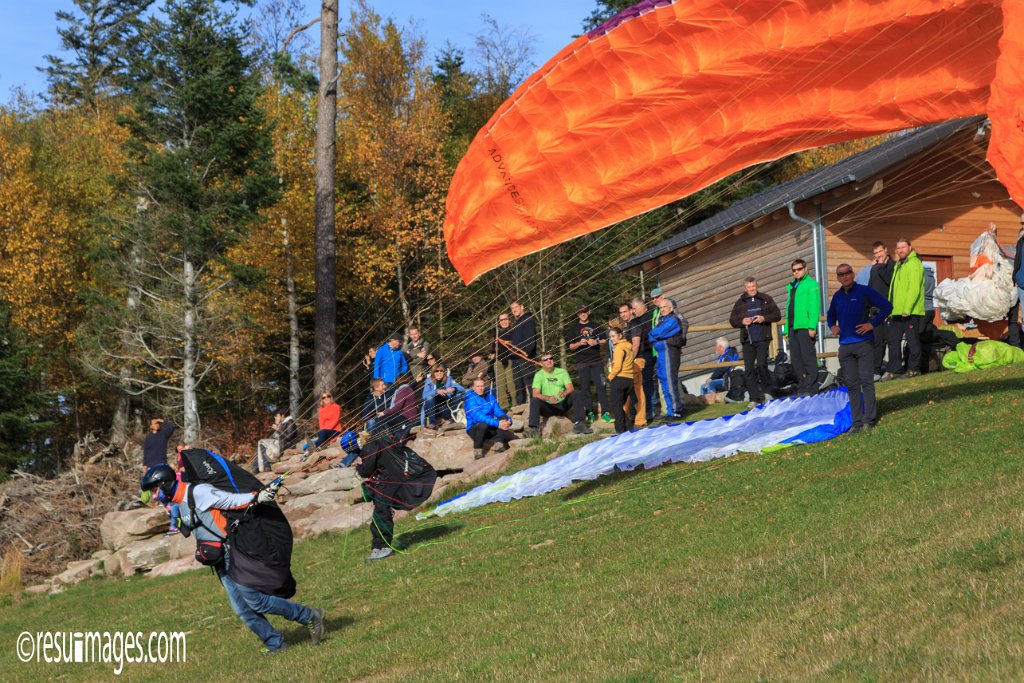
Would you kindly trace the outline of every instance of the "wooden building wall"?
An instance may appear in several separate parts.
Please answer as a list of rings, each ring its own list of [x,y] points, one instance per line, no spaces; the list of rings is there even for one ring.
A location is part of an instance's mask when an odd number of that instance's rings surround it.
[[[853,189],[838,197],[823,197],[823,204],[830,292],[836,290],[835,269],[841,262],[851,263],[857,270],[871,261],[871,243],[882,240],[894,256],[896,239],[903,237],[910,239],[916,251],[925,261],[929,257],[950,257],[952,268],[951,277],[960,278],[969,275],[970,245],[992,222],[998,226],[1001,242],[1011,245],[1019,225],[1020,209],[1015,205],[984,159],[984,146],[968,135],[966,140],[961,139],[930,150],[862,185],[861,191],[880,180],[883,188],[877,194],[858,200]]]
[[[658,282],[668,296],[678,303],[691,325],[727,324],[733,304],[743,291],[743,280],[751,274],[758,279],[759,289],[771,295],[783,310],[785,305],[785,287],[791,278],[790,262],[796,258],[803,258],[813,269],[813,244],[809,228],[799,226],[787,217],[777,217],[758,227],[750,227],[740,232],[726,232],[696,245],[695,253],[673,257],[657,268]],[[739,349],[739,330],[725,332],[703,332],[690,334],[682,355],[682,364],[704,363],[715,359],[714,339],[724,336]]]

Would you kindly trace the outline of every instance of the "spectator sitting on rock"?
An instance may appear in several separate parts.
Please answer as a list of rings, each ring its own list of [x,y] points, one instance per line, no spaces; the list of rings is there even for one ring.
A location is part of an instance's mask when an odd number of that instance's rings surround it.
[[[276,461],[284,451],[295,446],[299,439],[298,429],[293,419],[282,410],[276,410],[271,438],[259,440],[257,447],[257,453],[256,472],[269,470],[270,464]]]
[[[508,442],[514,438],[511,429],[511,419],[500,407],[496,398],[487,391],[488,380],[480,376],[473,381],[472,390],[467,394],[465,404],[467,432],[473,442],[474,458],[479,459],[483,457],[483,445],[486,440],[491,439],[495,441],[494,452],[506,451]]]
[[[453,420],[453,411],[457,409],[466,391],[464,387],[455,382],[448,373],[446,367],[440,364],[435,364],[424,383],[423,396],[425,425],[437,429],[447,422]]]
[[[488,361],[485,359],[483,351],[473,351],[471,358],[471,362],[467,370],[462,379],[462,385],[466,387],[471,387],[475,379],[488,375],[489,365]]]
[[[320,406],[318,414],[319,422],[319,428],[318,437],[314,447],[319,448],[337,437],[341,434],[340,417],[340,405],[335,402],[330,392],[324,392],[320,398]]]
[[[714,392],[724,391],[725,379],[732,367],[721,367],[714,370],[707,380],[706,379],[701,388],[701,396]],[[739,361],[739,356],[737,350],[729,345],[728,340],[724,337],[719,337],[715,344],[716,362],[721,363]]]
[[[541,369],[535,373],[532,385],[532,395],[529,405],[529,420],[528,424],[532,437],[537,435],[540,423],[540,417],[571,415],[574,423],[573,432],[579,434],[589,434],[593,431],[584,420],[583,403],[577,400],[571,379],[565,370],[555,366],[553,354],[544,351],[541,355]]]
[[[370,393],[365,402],[360,417],[360,422],[365,423],[367,431],[372,431],[377,422],[383,415],[389,406],[389,400],[386,396],[386,385],[382,379],[374,377],[370,381]]]
[[[374,438],[382,437],[386,438],[403,439],[407,437],[412,426],[418,423],[420,415],[420,406],[417,390],[420,384],[414,379],[405,382],[408,378],[407,374],[399,377],[389,407],[381,413],[370,435]]]

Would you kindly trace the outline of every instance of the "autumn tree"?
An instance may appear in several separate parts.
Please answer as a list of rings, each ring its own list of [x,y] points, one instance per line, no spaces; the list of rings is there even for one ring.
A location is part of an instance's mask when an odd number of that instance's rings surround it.
[[[49,425],[45,417],[53,399],[37,389],[39,382],[36,355],[26,341],[23,331],[12,324],[10,306],[0,299],[0,481],[12,468],[35,456],[38,460],[39,446],[35,441]]]
[[[384,21],[361,1],[351,15],[351,26],[342,39],[341,94],[343,101],[342,133],[344,156],[340,164],[351,186],[348,192],[353,237],[346,244],[360,284],[370,302],[387,291],[387,297],[398,302],[402,320],[407,325],[448,291],[457,280],[443,253],[442,216],[447,177],[443,151],[446,123],[429,66],[425,63],[423,41],[402,31],[390,20]]]
[[[231,332],[222,326],[230,300],[225,294],[246,281],[247,271],[226,258],[229,249],[243,238],[263,207],[272,203],[278,184],[272,163],[270,139],[258,101],[260,85],[242,48],[243,38],[230,15],[223,13],[215,0],[168,0],[159,14],[148,21],[137,53],[130,66],[132,113],[123,119],[131,135],[130,177],[142,200],[134,217],[123,224],[114,238],[121,247],[121,260],[115,265],[126,271],[125,282],[137,282],[140,301],[134,311],[110,301],[112,335],[92,337],[96,352],[94,366],[112,376],[111,364],[131,360],[140,371],[130,379],[137,394],[158,390],[161,396],[174,395],[173,405],[183,414],[184,439],[196,441],[199,430],[199,387],[219,362],[218,350]]]

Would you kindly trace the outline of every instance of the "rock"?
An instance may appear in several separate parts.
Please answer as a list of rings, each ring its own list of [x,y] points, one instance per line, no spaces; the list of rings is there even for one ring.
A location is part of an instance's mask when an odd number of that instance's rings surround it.
[[[189,557],[194,557],[196,542],[194,537],[186,537],[180,533],[167,536],[169,560],[176,560]]]
[[[351,501],[351,494],[346,491],[326,491],[321,493],[289,498],[280,502],[287,518],[293,525],[297,520],[305,518],[317,513],[322,510],[329,510],[347,506]]]
[[[165,509],[161,507],[156,507],[108,513],[103,519],[100,526],[101,537],[105,546],[111,550],[117,550],[134,541],[151,536],[162,531],[166,531],[169,526],[169,517]]]
[[[157,565],[170,560],[170,543],[166,537],[161,536],[129,544],[122,549],[125,553],[122,563],[122,571],[127,575],[131,575],[124,571],[124,564],[126,561],[132,574],[141,571],[149,571]]]
[[[296,533],[302,537],[311,536],[330,531],[342,531],[359,527],[365,525],[369,522],[372,512],[372,506],[368,504],[359,504],[324,512],[299,521],[295,526]]]
[[[524,431],[526,424],[524,420],[520,418],[513,418],[512,423],[510,431],[515,432],[520,432]]]
[[[359,480],[355,473],[354,468],[349,467],[345,468],[334,468],[310,475],[293,485],[289,482],[288,489],[291,495],[296,497],[329,491],[347,491],[357,486]]]
[[[24,588],[23,591],[30,594],[39,594],[43,593],[48,592],[52,589],[52,583],[42,583]]]
[[[528,403],[524,403],[518,405],[512,406],[508,412],[510,417],[522,416],[522,415],[526,414],[529,405]]]
[[[72,562],[64,572],[53,577],[53,582],[63,585],[69,585],[79,583],[84,580],[95,574],[102,574],[102,560],[91,559],[82,561]]]
[[[53,595],[62,594],[65,590],[65,585],[61,584],[55,582],[50,585],[50,589],[48,590],[48,594]]]
[[[567,418],[559,416],[553,416],[548,418],[542,430],[541,434],[544,439],[553,439],[557,437],[571,432],[573,425],[572,421]]]
[[[91,558],[94,559],[103,560],[112,555],[113,551],[102,549],[92,553]]]
[[[502,472],[510,461],[512,456],[511,451],[506,451],[502,453],[490,453],[483,458],[472,463],[463,471],[463,481],[470,481]]]
[[[204,567],[197,561],[192,557],[173,559],[155,566],[148,574],[149,577],[171,576],[195,569],[200,569]]]
[[[127,555],[127,551],[122,549],[117,552],[106,560],[107,574],[111,575],[118,573],[126,577],[134,576],[134,569],[128,561]]]
[[[472,442],[465,433],[461,431],[457,433],[451,433],[432,439],[413,443],[411,447],[437,470],[460,470],[473,461]]]

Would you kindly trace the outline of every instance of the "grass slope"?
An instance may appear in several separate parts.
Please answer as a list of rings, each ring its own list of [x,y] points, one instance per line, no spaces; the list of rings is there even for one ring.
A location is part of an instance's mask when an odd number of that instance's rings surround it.
[[[0,612],[0,680],[106,680],[112,678],[110,665],[19,664],[13,644],[20,630],[190,631],[186,665],[127,664],[120,679],[134,681],[159,675],[180,680],[599,680],[616,681],[798,679],[1019,679],[1024,677],[1024,483],[1020,455],[1023,367],[966,374],[943,373],[880,386],[882,421],[875,431],[765,456],[743,455],[721,461],[609,476],[548,495],[421,523],[406,519],[397,526],[409,548],[405,555],[367,566],[368,530],[320,537],[298,545],[294,570],[300,582],[299,601],[328,608],[328,639],[314,651],[301,627],[272,617],[291,646],[269,660],[255,657],[259,643],[232,613],[216,580],[203,571],[165,579],[95,580],[60,595],[7,599]],[[531,457],[542,459],[545,443]]]

